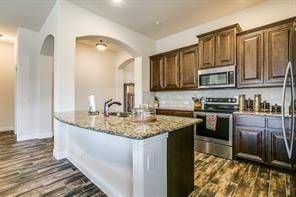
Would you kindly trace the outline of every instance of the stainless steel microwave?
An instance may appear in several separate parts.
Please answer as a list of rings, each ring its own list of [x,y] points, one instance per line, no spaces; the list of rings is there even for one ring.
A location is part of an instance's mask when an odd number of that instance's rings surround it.
[[[235,87],[236,83],[236,77],[235,70],[235,66],[226,66],[228,67],[224,67],[209,69],[199,70],[198,73],[199,88],[222,88]]]

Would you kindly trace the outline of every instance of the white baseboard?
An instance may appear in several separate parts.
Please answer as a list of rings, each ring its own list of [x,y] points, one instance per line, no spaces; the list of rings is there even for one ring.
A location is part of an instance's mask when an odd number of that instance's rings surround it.
[[[55,148],[53,151],[53,157],[54,155],[55,159],[60,160],[66,158],[67,154],[66,152],[57,152]]]
[[[0,132],[9,131],[13,131],[14,129],[14,127],[12,126],[8,127],[0,127]]]
[[[53,134],[52,132],[48,132],[44,133],[34,133],[22,135],[18,134],[20,135],[17,135],[17,141],[23,141],[27,140],[38,139],[50,138],[54,135]]]

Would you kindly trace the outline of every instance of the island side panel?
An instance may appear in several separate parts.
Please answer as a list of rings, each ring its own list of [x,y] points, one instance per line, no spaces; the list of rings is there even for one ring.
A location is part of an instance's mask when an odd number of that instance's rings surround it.
[[[160,135],[149,138],[142,140],[134,140],[133,143],[133,197],[167,197],[167,140],[168,134],[166,133]]]
[[[167,181],[168,187],[167,192],[167,196],[172,197],[188,196],[194,189],[194,126],[189,126],[169,133],[169,136],[167,142]]]

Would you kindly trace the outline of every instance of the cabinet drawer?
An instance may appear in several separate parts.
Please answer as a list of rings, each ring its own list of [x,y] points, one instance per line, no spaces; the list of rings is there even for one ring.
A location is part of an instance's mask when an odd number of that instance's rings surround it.
[[[240,126],[255,127],[260,127],[264,128],[265,126],[265,118],[264,116],[248,115],[236,115],[234,116],[235,124],[236,126]]]
[[[164,115],[173,116],[174,115],[174,111],[172,110],[158,109],[157,112],[158,115]]]
[[[270,117],[268,118],[267,119],[267,128],[276,129],[282,129],[282,121],[281,117]],[[287,117],[285,119],[285,129],[291,129],[291,122],[292,124],[291,118]]]

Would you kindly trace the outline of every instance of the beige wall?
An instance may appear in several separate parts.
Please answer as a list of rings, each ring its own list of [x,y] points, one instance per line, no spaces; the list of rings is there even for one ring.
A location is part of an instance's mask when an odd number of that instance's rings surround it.
[[[107,50],[103,52],[97,50],[95,46],[91,47],[87,45],[81,44],[76,44],[76,56],[75,79],[75,106],[77,110],[88,110],[89,106],[88,95],[92,94],[96,94],[96,104],[98,107],[98,109],[102,109],[104,102],[110,98],[113,98],[115,101],[116,93],[116,78],[115,71],[116,67],[115,63],[116,59],[116,54],[112,53]]]
[[[14,122],[14,105],[15,85],[15,72],[14,67],[15,69],[14,56],[14,46],[15,45],[6,43],[0,42],[0,131],[11,130],[13,130]]]

